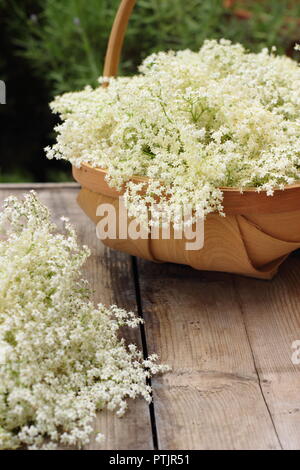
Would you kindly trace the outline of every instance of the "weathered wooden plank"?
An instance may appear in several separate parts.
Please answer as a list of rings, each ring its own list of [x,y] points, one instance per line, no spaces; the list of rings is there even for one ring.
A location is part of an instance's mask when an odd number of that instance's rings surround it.
[[[157,351],[162,361],[171,364],[173,368],[172,373],[153,380],[155,413],[159,447],[165,449],[279,449],[280,445],[261,391],[243,320],[232,281],[232,276],[224,274],[198,272],[184,266],[172,265],[158,265],[145,261],[139,263],[141,297],[149,352]]]
[[[300,271],[299,257],[291,256],[282,267],[276,278],[271,282],[267,282],[237,278],[236,284],[248,334],[261,384],[262,389],[280,440],[284,449],[300,449],[300,364],[292,364],[292,343],[296,340],[300,340],[300,291],[299,287]]]
[[[113,303],[130,310],[136,311],[136,305],[135,290],[131,270],[130,256],[106,249],[96,238],[94,226],[77,205],[76,198],[78,191],[75,187],[66,187],[59,185],[48,187],[41,187],[33,185],[42,200],[51,210],[57,222],[62,215],[68,216],[70,220],[76,227],[80,243],[90,246],[92,254],[86,264],[84,271],[85,276],[89,281],[94,292],[94,299],[97,303],[101,302],[108,305]],[[105,442],[99,446],[93,439],[88,447],[90,449],[152,449],[153,443],[148,404],[142,399],[130,404],[128,412],[123,418],[119,419],[113,413],[104,411],[99,413],[95,424],[95,431],[105,433]],[[18,190],[18,185],[4,188],[0,186],[0,206],[3,199],[10,194],[22,195],[24,188]],[[140,330],[134,330],[130,332],[126,331],[127,340],[136,343],[141,347]],[[31,188],[25,187],[26,191]]]
[[[78,183],[74,182],[66,182],[62,183],[8,183],[0,183],[0,190],[2,191],[6,190],[13,191],[15,190],[20,191],[18,190],[28,191],[32,189],[39,190],[39,191],[53,189],[80,188],[80,184],[79,186]]]

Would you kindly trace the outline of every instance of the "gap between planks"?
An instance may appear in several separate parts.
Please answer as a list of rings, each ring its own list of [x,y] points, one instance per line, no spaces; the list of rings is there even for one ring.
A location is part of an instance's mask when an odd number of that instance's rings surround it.
[[[133,311],[137,310],[135,285],[133,281],[132,266],[129,255],[107,249],[95,236],[95,226],[80,209],[76,202],[77,191],[78,185],[53,184],[40,186],[36,184],[26,185],[0,185],[0,207],[5,198],[12,194],[20,197],[24,194],[24,189],[28,190],[32,189],[36,190],[41,200],[50,210],[56,223],[61,227],[62,223],[59,218],[63,215],[67,216],[75,227],[78,235],[79,243],[88,245],[91,250],[91,255],[88,259],[83,269],[83,277],[87,278],[94,293],[93,296],[95,303],[116,304],[123,308]],[[96,443],[94,436],[84,449],[91,450],[144,450],[153,449],[153,441],[152,428],[148,404],[141,398],[134,401],[130,401],[128,410],[124,417],[120,419],[112,412],[105,410],[97,414],[94,424],[94,431],[103,433],[105,437],[103,444]],[[125,328],[121,333],[127,342],[135,343],[142,350],[142,345],[140,329]]]
[[[300,412],[300,394],[299,371],[291,363],[289,354],[291,341],[300,337],[297,281],[300,271],[295,259],[291,258],[274,281],[269,282],[250,279],[219,273],[197,272],[183,266],[159,265],[139,260],[141,298],[148,346],[150,352],[155,351],[161,356],[161,361],[173,365],[173,372],[162,377],[153,379],[156,420],[159,448],[171,449],[300,449]],[[292,304],[282,312],[276,307],[285,291]],[[240,303],[237,303],[237,290],[240,294]],[[287,376],[289,381],[288,386],[283,387]],[[277,345],[280,351],[277,356],[275,349]],[[284,352],[284,359],[278,360]],[[263,300],[267,292],[267,300]]]
[[[158,352],[161,362],[173,364],[173,373],[153,378],[154,398],[149,420],[149,407],[141,401],[131,406],[128,414],[121,420],[106,412],[99,414],[95,424],[97,431],[106,428],[107,436],[103,447],[91,442],[89,449],[153,449],[153,444],[162,449],[225,449],[269,448],[300,449],[300,395],[299,366],[293,366],[290,361],[292,340],[300,339],[300,294],[299,289],[300,267],[296,257],[290,257],[273,281],[260,281],[223,274],[198,272],[183,266],[156,264],[134,259],[130,264],[128,256],[105,248],[95,239],[93,226],[75,203],[77,185],[69,185],[22,185],[0,185],[0,199],[12,193],[18,194],[25,189],[37,189],[43,200],[58,216],[67,215],[78,228],[80,242],[92,246],[92,256],[86,269],[96,293],[105,303],[117,303],[124,308],[135,309],[137,304],[139,312],[145,319],[144,331],[145,339],[133,337],[143,348],[144,354]],[[138,265],[133,284],[132,273],[134,262]]]
[[[133,277],[135,286],[136,298],[137,308],[138,314],[143,321],[144,322],[144,318],[143,314],[141,294],[140,290],[139,277],[138,266],[136,257],[132,256],[131,255]],[[149,405],[149,409],[151,425],[154,451],[159,449],[156,423],[154,398],[152,395],[152,400]],[[144,359],[147,359],[149,355],[148,351],[147,342],[144,323],[143,322],[140,326],[141,335],[141,339],[143,348]],[[152,389],[152,381],[150,377],[147,382]]]

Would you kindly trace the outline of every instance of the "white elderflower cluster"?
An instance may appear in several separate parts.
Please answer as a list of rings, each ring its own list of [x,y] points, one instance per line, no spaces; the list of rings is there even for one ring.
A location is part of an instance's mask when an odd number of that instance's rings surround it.
[[[80,279],[80,269],[88,255],[88,248],[78,246],[75,231],[65,219],[65,234],[58,233],[56,226],[51,223],[48,210],[39,201],[34,193],[29,193],[22,201],[12,196],[6,200],[0,218],[0,441],[0,449],[16,448],[24,444],[32,449],[41,448],[51,449],[58,445],[68,445],[81,446],[88,443],[96,411],[105,408],[116,411],[119,416],[126,410],[126,398],[144,397],[147,401],[151,401],[151,389],[146,382],[149,375],[168,369],[157,364],[155,354],[144,361],[141,352],[133,345],[126,346],[124,340],[118,339],[118,329],[124,325],[135,327],[142,321],[134,315],[116,307],[106,308],[102,304],[95,306],[88,300],[89,292],[86,282]]]
[[[108,169],[108,183],[118,188],[125,182],[127,206],[131,215],[139,215],[145,206],[150,207],[159,202],[167,206],[170,212],[176,212],[176,207],[188,204],[201,214],[218,210],[222,214],[222,191],[218,188],[226,186],[239,188],[256,187],[258,191],[264,190],[271,196],[275,187],[281,188],[298,180],[300,176],[300,70],[296,62],[284,56],[276,56],[274,48],[269,52],[266,48],[259,53],[249,53],[242,45],[223,40],[207,40],[199,51],[160,52],[147,57],[140,68],[140,74],[131,78],[122,77],[110,79],[109,87],[93,89],[88,87],[82,91],[57,97],[51,105],[54,112],[59,113],[63,122],[57,126],[57,143],[51,148],[46,149],[48,158],[64,158],[79,167],[82,162]],[[142,188],[140,184],[128,182],[133,175],[147,176],[150,180],[149,185]]]

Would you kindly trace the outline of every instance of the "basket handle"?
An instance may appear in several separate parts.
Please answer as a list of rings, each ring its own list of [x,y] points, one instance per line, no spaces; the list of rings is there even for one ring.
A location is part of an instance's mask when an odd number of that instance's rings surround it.
[[[103,74],[104,77],[111,77],[117,75],[119,62],[125,34],[130,16],[133,8],[137,0],[121,0],[112,28],[110,35],[105,58]],[[104,81],[102,85],[107,86],[108,83]]]

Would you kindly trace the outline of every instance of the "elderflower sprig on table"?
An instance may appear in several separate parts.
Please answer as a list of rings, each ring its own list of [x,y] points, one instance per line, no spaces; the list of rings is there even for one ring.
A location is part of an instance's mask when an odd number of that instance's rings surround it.
[[[141,352],[133,345],[126,346],[124,340],[118,339],[118,330],[123,325],[135,327],[142,321],[131,312],[127,312],[115,306],[108,308],[101,304],[95,306],[88,300],[89,292],[86,282],[80,279],[80,269],[89,254],[88,247],[79,247],[73,227],[64,219],[65,233],[58,233],[57,228],[51,221],[48,209],[39,202],[35,193],[31,192],[22,201],[12,196],[5,200],[4,209],[0,214],[0,443],[0,449],[16,448],[24,444],[32,448],[52,448],[57,445],[70,445],[81,446],[88,443],[96,411],[105,408],[116,411],[121,416],[126,408],[126,399],[142,396],[149,402],[151,398],[151,390],[145,381],[152,374],[166,370],[166,366],[157,365],[155,354],[144,361]]]
[[[281,188],[300,179],[300,96],[300,70],[296,62],[284,56],[276,56],[274,48],[270,52],[265,49],[257,54],[246,51],[242,45],[225,40],[207,40],[198,52],[186,51],[151,54],[141,65],[139,74],[130,78],[123,77],[110,79],[109,87],[93,89],[89,87],[80,92],[68,93],[56,98],[51,105],[53,111],[60,114],[63,122],[56,127],[57,143],[51,148],[46,148],[48,158],[64,158],[79,167],[83,162],[108,169],[108,183],[120,189],[122,183],[126,181],[126,202],[131,215],[142,213],[145,206],[156,205],[159,196],[162,205],[166,204],[170,211],[176,213],[176,207],[188,204],[201,213],[207,214],[213,211],[222,212],[222,185],[241,189],[251,186],[272,196],[275,187]],[[142,198],[137,183],[128,182],[132,175],[146,176],[151,180]]]

